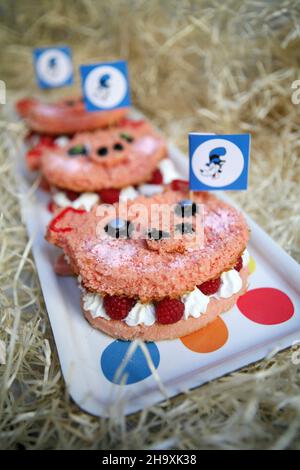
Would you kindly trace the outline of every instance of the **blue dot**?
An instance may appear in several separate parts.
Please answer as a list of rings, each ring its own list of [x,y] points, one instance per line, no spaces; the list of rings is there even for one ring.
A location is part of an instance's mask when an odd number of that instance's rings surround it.
[[[122,383],[126,385],[136,383],[145,379],[152,374],[143,351],[139,345],[131,356],[124,368],[121,366],[124,362],[128,349],[132,343],[128,341],[122,341],[118,340],[111,343],[103,352],[101,356],[101,367],[104,375],[110,382],[118,384]],[[159,351],[155,343],[145,343],[145,345],[156,369],[158,367],[160,360],[160,356]],[[124,381],[124,376],[126,377]]]

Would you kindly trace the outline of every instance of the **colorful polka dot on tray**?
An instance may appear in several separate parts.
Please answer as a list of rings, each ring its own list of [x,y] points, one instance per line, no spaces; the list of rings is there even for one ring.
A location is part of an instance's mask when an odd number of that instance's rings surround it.
[[[288,295],[278,289],[269,287],[263,287],[249,290],[237,300],[237,306],[241,313],[250,320],[256,323],[266,325],[276,325],[287,321],[294,315],[294,307],[292,302]]]
[[[250,257],[249,263],[248,265],[249,273],[252,274],[253,274],[256,269],[256,264],[254,259],[251,255]]]
[[[221,317],[217,317],[217,319],[212,322],[205,327],[189,335],[180,338],[181,342],[189,349],[194,352],[201,353],[209,353],[217,350],[221,348],[227,341],[229,334],[227,327]]]
[[[137,347],[129,358],[126,357],[130,347],[134,343],[127,341],[116,340],[109,344],[103,352],[100,360],[102,371],[107,380],[113,383],[127,385],[137,383],[152,375],[145,353],[139,345]],[[155,343],[145,343],[145,346],[155,368],[158,367],[160,360],[160,354],[158,348]]]

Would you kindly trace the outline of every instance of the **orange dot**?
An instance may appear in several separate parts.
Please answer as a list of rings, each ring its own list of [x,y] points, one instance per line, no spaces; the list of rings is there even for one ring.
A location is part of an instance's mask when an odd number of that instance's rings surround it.
[[[223,320],[218,316],[217,319],[212,322],[205,327],[195,332],[180,338],[181,342],[189,349],[195,352],[200,353],[207,353],[215,351],[221,348],[227,341],[229,333],[226,325]]]

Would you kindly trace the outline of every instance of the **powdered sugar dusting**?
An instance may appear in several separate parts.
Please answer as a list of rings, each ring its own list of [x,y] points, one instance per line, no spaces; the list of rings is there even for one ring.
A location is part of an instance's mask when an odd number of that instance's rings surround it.
[[[103,263],[108,264],[112,267],[116,268],[125,265],[132,264],[133,260],[131,259],[136,255],[137,251],[136,247],[128,242],[122,241],[123,242],[116,241],[104,240],[99,243],[93,246],[91,253],[95,255],[98,261]]]
[[[236,213],[231,212],[227,209],[220,209],[215,212],[210,211],[204,215],[204,221],[205,227],[212,229],[215,232],[223,232],[231,229],[232,225],[236,222]]]

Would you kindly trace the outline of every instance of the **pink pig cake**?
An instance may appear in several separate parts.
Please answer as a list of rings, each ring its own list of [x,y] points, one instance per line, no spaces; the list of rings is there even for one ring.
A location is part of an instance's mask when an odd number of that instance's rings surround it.
[[[82,207],[88,211],[94,205],[100,202],[113,203],[125,199],[133,199],[141,193],[150,193],[161,190],[161,184],[167,184],[174,179],[178,178],[178,174],[171,160],[167,158],[167,150],[164,138],[145,120],[124,119],[116,126],[91,132],[78,133],[71,137],[63,136],[56,138],[43,136],[34,147],[29,150],[26,157],[27,165],[30,170],[39,170],[51,191],[53,202],[51,206],[52,211],[69,206],[76,208]]]
[[[127,117],[129,108],[122,108],[113,110],[92,112],[87,111],[81,98],[65,99],[50,103],[46,103],[34,98],[23,98],[16,103],[17,112],[24,119],[30,130],[26,140],[29,147],[26,156],[26,163],[29,170],[41,172],[41,188],[52,192],[52,200],[48,206],[51,212],[69,206],[88,210],[99,202],[113,203],[121,199],[133,199],[139,194],[151,193],[160,190],[159,186],[178,178],[178,174],[167,154],[166,144],[163,137],[145,120],[134,120]]]
[[[78,277],[83,313],[92,326],[113,337],[128,340],[138,338],[148,341],[171,339],[183,336],[202,328],[232,307],[247,288],[248,268],[247,244],[249,239],[249,230],[243,216],[236,209],[207,193],[195,193],[191,202],[187,186],[175,183],[165,188],[164,192],[150,197],[139,196],[135,201],[128,202],[128,207],[134,210],[133,204],[137,204],[149,213],[153,205],[165,205],[175,217],[168,230],[162,229],[160,225],[137,224],[135,216],[128,216],[127,220],[120,217],[103,216],[103,205],[95,207],[89,212],[79,209],[67,208],[51,221],[46,237],[49,242],[62,248],[72,269]],[[199,219],[199,206],[202,210],[202,243],[196,236]],[[102,232],[106,235],[99,237],[99,224],[104,226]],[[144,237],[135,236],[137,225]],[[119,202],[114,205],[116,211],[121,210]]]
[[[46,103],[34,98],[23,98],[16,103],[16,108],[19,115],[24,119],[31,130],[40,134],[53,135],[72,134],[79,132],[94,130],[116,124],[118,122],[126,116],[128,112],[128,108],[120,108],[106,111],[88,112],[85,108],[82,98],[65,99],[52,103]]]

